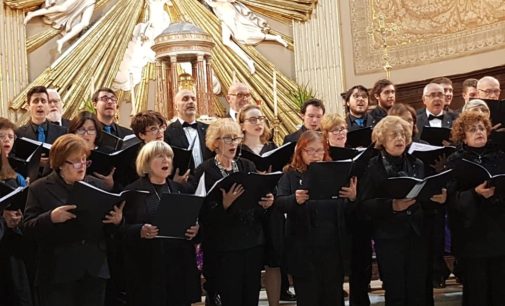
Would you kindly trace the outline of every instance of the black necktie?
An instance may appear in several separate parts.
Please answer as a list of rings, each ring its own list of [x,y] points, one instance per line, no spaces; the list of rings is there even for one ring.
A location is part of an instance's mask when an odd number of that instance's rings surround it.
[[[432,115],[430,114],[428,117],[428,121],[430,121],[436,119],[443,120],[444,115],[443,114],[438,116]]]
[[[184,122],[182,125],[183,128],[187,127],[191,127],[192,128],[197,129],[197,124],[196,122],[191,124],[187,122]]]

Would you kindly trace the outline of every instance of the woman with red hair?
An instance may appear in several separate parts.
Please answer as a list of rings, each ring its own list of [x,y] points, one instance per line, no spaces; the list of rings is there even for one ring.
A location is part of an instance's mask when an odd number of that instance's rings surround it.
[[[322,305],[327,306],[344,305],[344,299],[342,287],[344,273],[342,255],[342,237],[344,226],[342,209],[348,201],[354,201],[356,197],[356,178],[351,178],[349,187],[342,187],[339,199],[317,200],[311,200],[308,191],[302,188],[305,174],[309,165],[314,162],[329,161],[328,145],[321,133],[311,130],[303,133],[298,141],[292,161],[285,169],[285,172],[278,184],[278,190],[275,205],[281,212],[287,214],[286,233],[286,266],[288,273],[293,276],[295,290],[297,295],[297,305]]]

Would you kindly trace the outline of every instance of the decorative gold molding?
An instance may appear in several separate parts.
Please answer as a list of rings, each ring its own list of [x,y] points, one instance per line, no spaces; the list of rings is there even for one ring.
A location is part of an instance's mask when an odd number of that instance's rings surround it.
[[[358,75],[374,73],[383,69],[383,53],[380,47],[381,38],[377,36],[370,37],[367,32],[367,28],[373,27],[372,10],[378,11],[385,16],[385,22],[398,25],[398,29],[394,36],[388,37],[389,53],[391,60],[391,64],[395,69],[423,65],[490,51],[505,47],[505,2],[489,0],[462,0],[458,1],[444,0],[421,0],[417,1],[399,0],[395,1],[363,0],[350,1],[350,10],[354,71]]]

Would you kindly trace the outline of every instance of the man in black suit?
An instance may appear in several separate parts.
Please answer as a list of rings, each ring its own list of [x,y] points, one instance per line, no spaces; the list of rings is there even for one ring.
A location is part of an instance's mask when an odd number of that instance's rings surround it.
[[[442,86],[444,90],[444,109],[452,118],[454,121],[458,116],[459,112],[457,110],[453,109],[450,108],[453,98],[453,87],[452,82],[449,78],[445,77],[439,77],[434,79],[429,83],[433,83],[438,84]]]
[[[303,125],[300,129],[293,133],[285,136],[283,144],[290,142],[297,142],[301,134],[307,130],[320,130],[320,122],[325,112],[325,108],[323,103],[320,99],[313,99],[306,100],[300,109],[303,121]]]
[[[442,127],[451,128],[454,119],[453,115],[449,114],[444,110],[445,104],[445,98],[444,89],[440,84],[430,83],[424,87],[422,100],[426,107],[417,111],[417,127],[421,136],[424,127],[426,126],[435,127]]]
[[[68,129],[70,125],[70,120],[62,117],[63,111],[63,103],[59,94],[56,89],[48,88],[47,90],[49,99],[48,102],[49,108],[49,112],[46,117],[50,122],[56,125],[62,126]]]
[[[92,98],[92,102],[95,109],[98,121],[102,124],[103,131],[116,136],[120,138],[123,138],[128,135],[133,134],[132,130],[125,127],[119,125],[114,122],[117,110],[118,104],[117,105],[118,100],[116,95],[114,91],[109,88],[104,87],[99,89],[93,94]]]
[[[370,114],[377,124],[382,118],[387,117],[387,113],[396,101],[396,93],[394,84],[389,80],[385,79],[381,79],[375,83],[371,91],[371,97],[377,102],[377,106],[370,112]]]
[[[478,80],[477,85],[478,97],[479,99],[498,100],[500,99],[501,90],[500,87],[500,82],[495,78],[490,76],[486,76]]]
[[[177,119],[168,126],[164,135],[164,139],[169,145],[181,148],[192,149],[192,152],[194,163],[190,165],[191,172],[204,161],[213,155],[209,149],[205,145],[205,136],[208,125],[204,123],[196,121],[197,107],[196,94],[190,90],[182,89],[175,95],[175,106],[177,113]]]
[[[17,137],[22,137],[46,143],[52,144],[58,137],[67,133],[67,129],[63,127],[52,124],[46,119],[49,110],[47,89],[43,86],[35,86],[28,91],[27,95],[28,107],[30,115],[30,121],[26,124],[18,128],[16,132]],[[41,176],[49,174],[49,165],[47,156],[43,155],[40,162],[41,170],[40,174]]]
[[[352,87],[345,93],[344,98],[346,105],[348,109],[348,115],[346,116],[346,120],[347,126],[349,131],[356,130],[362,128],[368,127],[372,127],[375,125],[375,121],[373,117],[368,113],[369,97],[367,88],[361,85],[356,85]]]
[[[228,117],[237,122],[237,116],[239,111],[246,105],[250,104],[250,100],[251,96],[249,88],[245,84],[241,83],[235,83],[230,86],[226,99],[229,104],[229,111],[226,117]]]

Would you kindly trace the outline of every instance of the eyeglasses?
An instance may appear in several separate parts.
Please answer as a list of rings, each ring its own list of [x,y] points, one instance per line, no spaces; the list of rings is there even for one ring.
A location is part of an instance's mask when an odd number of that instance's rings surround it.
[[[251,94],[249,93],[231,93],[228,95],[235,96],[240,99],[243,98],[250,98],[251,96]]]
[[[243,138],[244,137],[237,137],[226,136],[217,138],[219,141],[219,139],[223,141],[226,144],[238,144],[242,142]]]
[[[148,129],[145,130],[145,133],[148,133],[157,134],[161,132],[161,133],[165,131],[166,129],[165,125],[160,127],[152,127]]]
[[[92,135],[96,135],[97,132],[96,129],[90,129],[80,128],[75,131],[75,134],[83,136],[81,135],[83,135],[87,134],[91,136]]]
[[[341,128],[336,128],[332,130],[331,130],[328,132],[335,135],[339,134],[348,132],[346,127],[339,127]]]
[[[432,99],[437,98],[443,98],[445,94],[441,92],[433,92],[424,96],[428,97]]]
[[[466,132],[473,133],[479,132],[483,132],[487,130],[486,129],[484,126],[480,125],[476,126],[473,126],[467,129],[466,128]]]
[[[325,151],[324,148],[318,149],[311,148],[310,148],[303,149],[304,152],[310,155],[315,155],[315,154],[319,155],[324,154]]]
[[[6,139],[12,140],[16,139],[16,135],[14,134],[0,134],[0,140],[2,140],[2,141]]]
[[[92,162],[91,160],[84,160],[76,162],[73,162],[66,160],[65,163],[72,165],[74,169],[78,170],[84,167],[86,167],[86,168],[90,166]]]
[[[102,96],[97,99],[105,103],[106,103],[110,101],[111,103],[115,103],[117,102],[117,98],[113,96]]]
[[[258,124],[258,122],[262,123],[265,122],[266,118],[265,116],[261,116],[257,117],[252,117],[244,119],[244,121],[247,121],[252,124]]]
[[[501,91],[500,89],[490,89],[482,90],[484,89],[479,89],[477,90],[484,92],[487,96],[494,95],[492,94],[496,95],[500,95]]]

